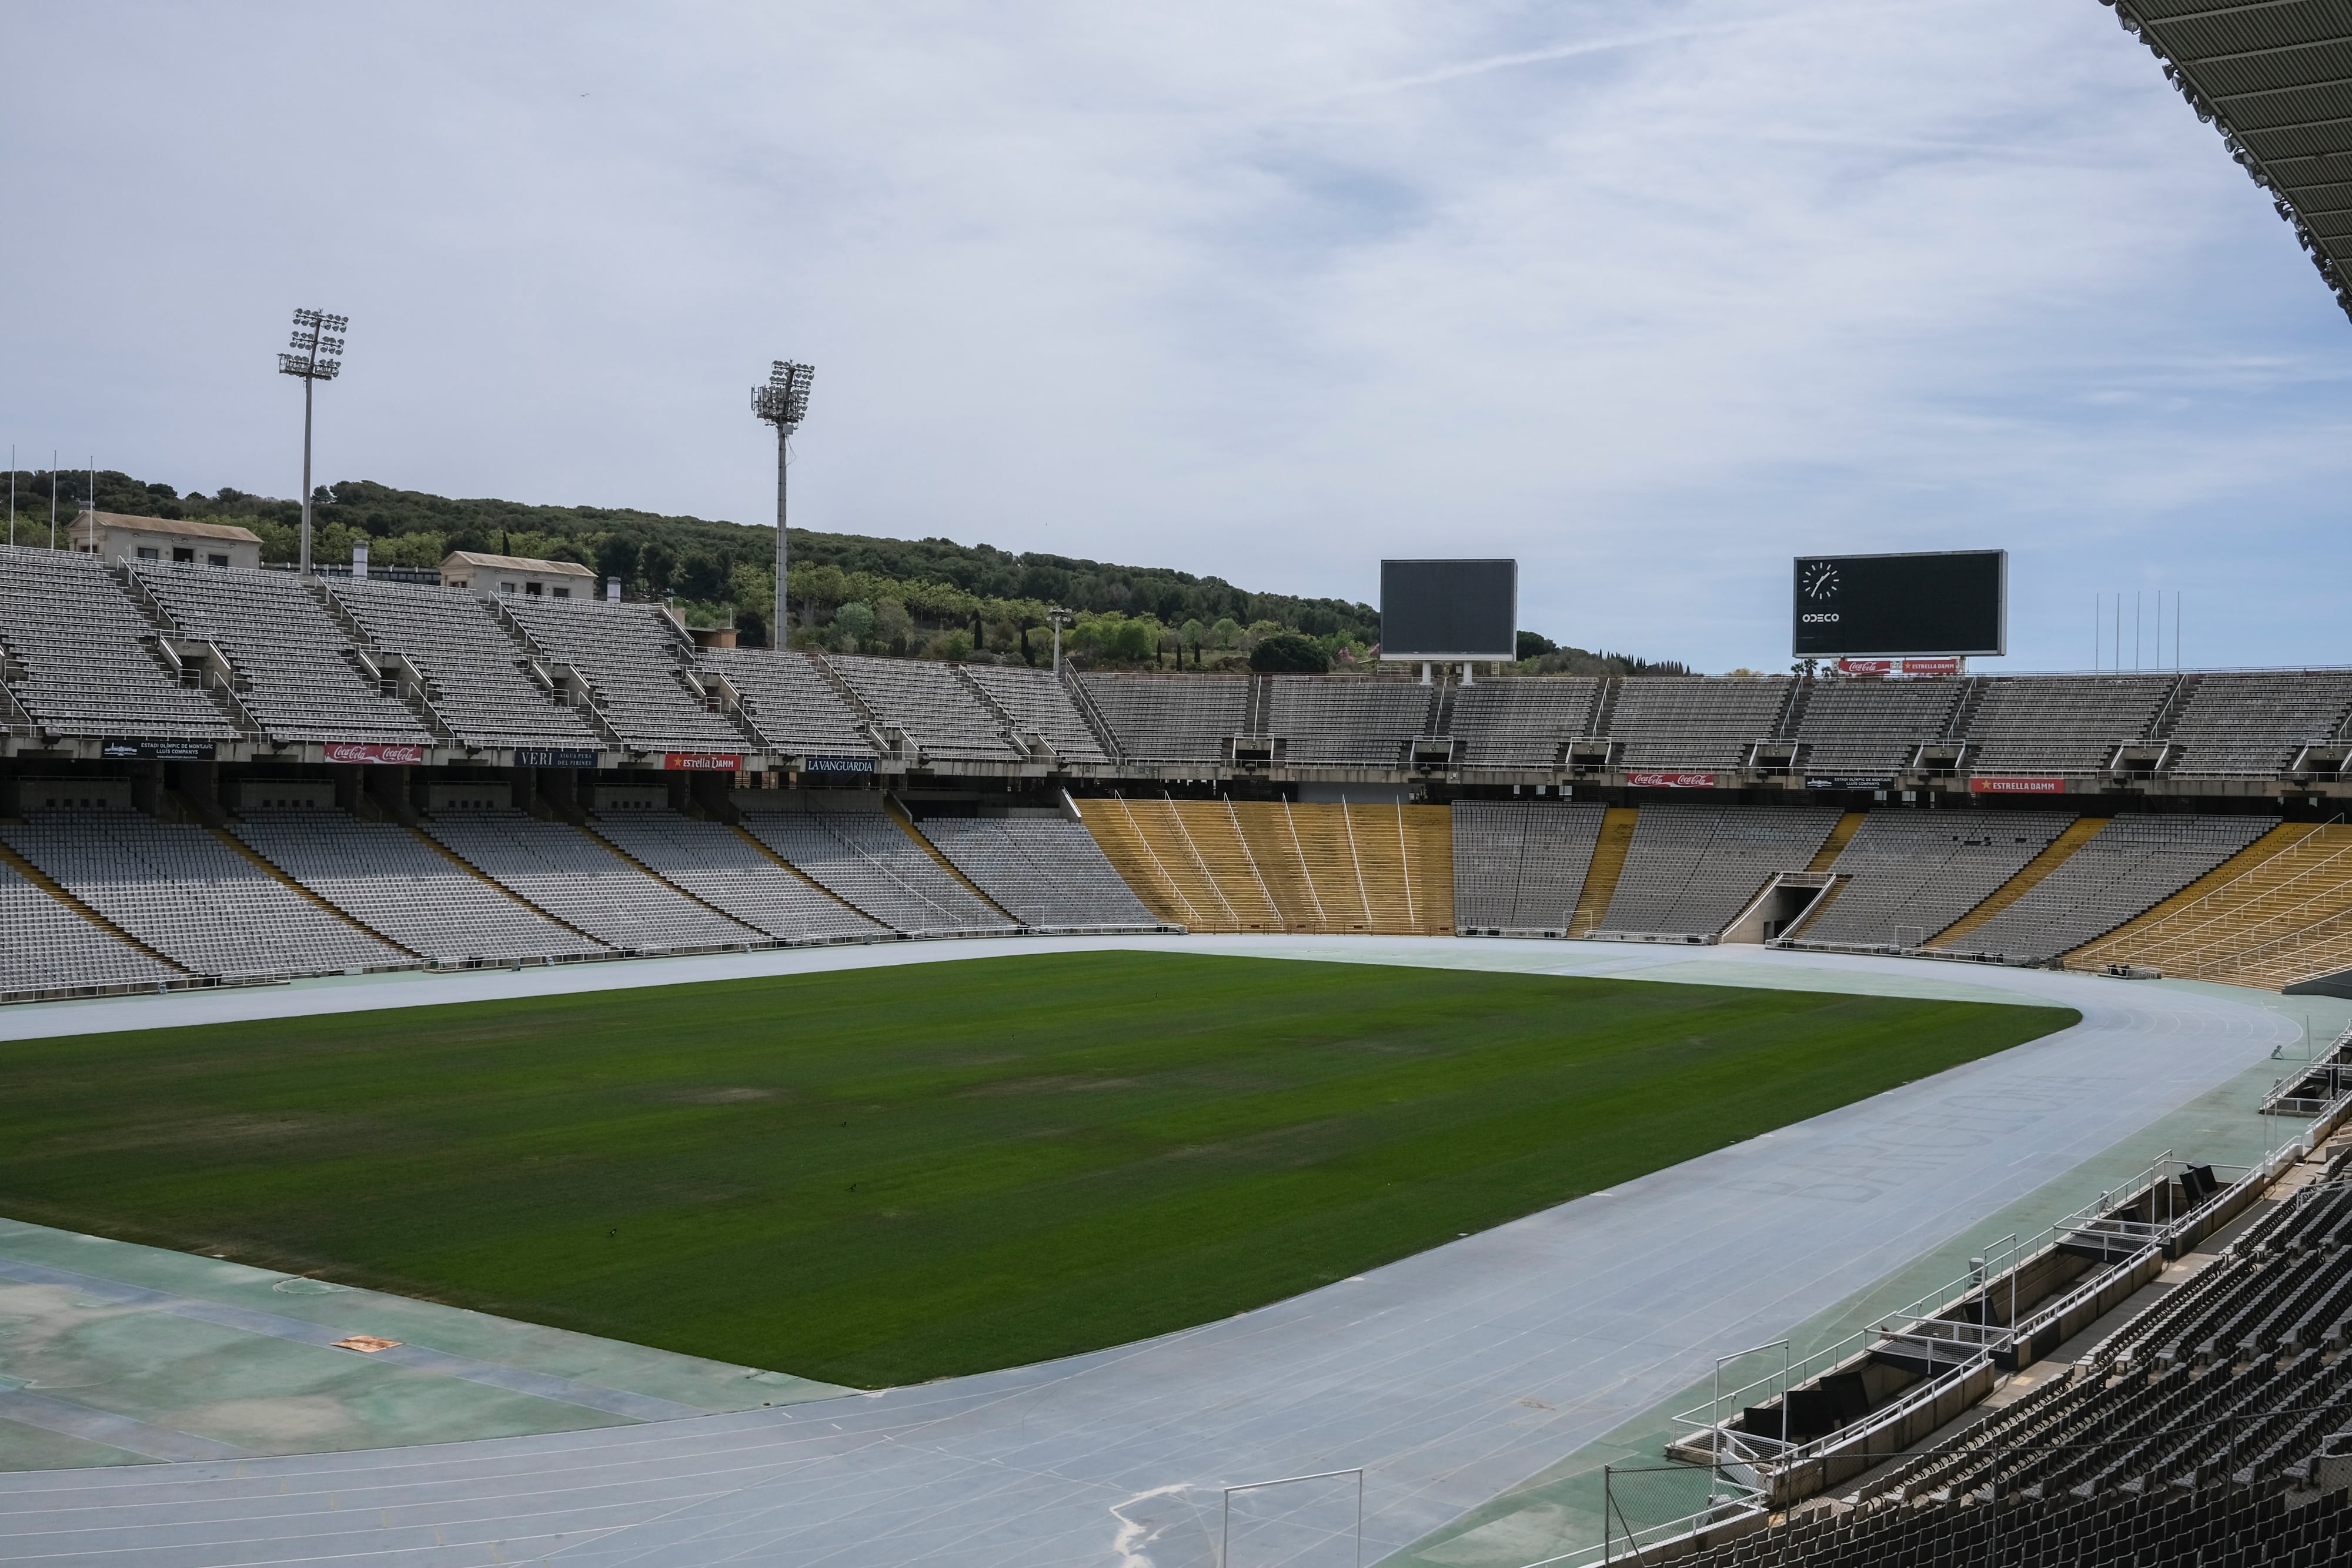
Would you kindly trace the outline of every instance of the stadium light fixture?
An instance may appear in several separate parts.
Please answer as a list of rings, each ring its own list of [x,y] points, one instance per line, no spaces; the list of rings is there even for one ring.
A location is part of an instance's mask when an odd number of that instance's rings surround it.
[[[751,407],[757,418],[774,426],[777,436],[777,504],[772,616],[770,635],[771,647],[782,648],[788,644],[787,589],[787,476],[790,438],[805,416],[814,369],[810,364],[786,361],[773,361],[768,383],[751,389]]]
[[[293,313],[294,329],[288,351],[280,351],[280,372],[301,379],[305,388],[302,491],[299,573],[305,580],[311,576],[312,505],[311,465],[313,395],[316,383],[335,379],[340,371],[348,318],[311,308],[297,308]]]
[[[1049,609],[1046,613],[1054,631],[1054,654],[1053,672],[1056,678],[1060,675],[1062,664],[1061,643],[1063,629],[1074,623],[1076,618],[1074,612],[1063,607],[1056,606]]]

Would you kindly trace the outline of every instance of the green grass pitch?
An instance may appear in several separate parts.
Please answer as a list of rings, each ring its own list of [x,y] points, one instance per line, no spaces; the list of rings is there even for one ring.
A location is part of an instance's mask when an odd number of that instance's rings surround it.
[[[1999,1051],[2075,1022],[2070,1009],[1125,951],[963,960],[807,976],[0,1044],[0,1211],[22,1219],[231,1258],[809,1377],[873,1387],[1003,1366],[1139,1339],[1268,1302]]]

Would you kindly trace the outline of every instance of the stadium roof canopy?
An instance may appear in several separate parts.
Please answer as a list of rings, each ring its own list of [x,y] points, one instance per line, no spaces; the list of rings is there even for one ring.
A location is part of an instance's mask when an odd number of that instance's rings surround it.
[[[2348,315],[2352,317],[2352,0],[2103,0],[2116,11],[2119,21],[2163,60],[2165,74],[2203,120],[2217,126],[2232,155],[2267,190]]]

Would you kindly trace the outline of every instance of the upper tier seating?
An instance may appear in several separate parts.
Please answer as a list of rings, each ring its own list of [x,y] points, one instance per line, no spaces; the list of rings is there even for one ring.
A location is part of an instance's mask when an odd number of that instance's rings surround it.
[[[1983,699],[1968,727],[1968,765],[1975,771],[2000,774],[2080,774],[2103,768],[2116,746],[2143,739],[2177,677],[2168,674],[1995,677],[1987,682]]]
[[[879,810],[809,811],[753,810],[746,810],[741,825],[763,844],[827,890],[875,919],[910,936],[1012,935],[1020,929],[955,879]]]
[[[785,945],[817,945],[877,940],[891,935],[883,926],[807,883],[722,823],[691,820],[668,810],[608,812],[594,824],[597,833],[664,879]]]
[[[1942,738],[1966,688],[1962,682],[1940,680],[1826,680],[1814,683],[1795,736],[1809,744],[1801,760],[1807,772],[1885,775],[1908,766],[1921,743]]]
[[[2051,958],[2096,939],[2145,912],[2231,858],[2277,825],[2277,817],[2133,816],[2116,816],[2032,887],[1956,945],[1963,951]]]
[[[1588,737],[1601,683],[1591,676],[1497,679],[1454,688],[1448,732],[1455,740],[1454,765],[1479,768],[1551,768],[1558,761],[1562,742]]]
[[[1796,938],[1799,944],[1920,946],[1967,914],[2025,867],[2075,821],[2072,813],[1967,810],[1908,810],[1899,809],[1871,811],[1830,869],[1853,880],[1839,886],[1827,907]]]
[[[198,825],[163,823],[130,811],[35,811],[21,827],[0,827],[0,839],[113,925],[197,975],[240,979],[284,977],[361,969],[414,967],[415,959],[342,920],[278,881]]]
[[[592,837],[566,824],[537,821],[519,810],[491,810],[439,812],[425,830],[441,844],[516,895],[614,948],[632,953],[681,952],[770,945],[759,933],[712,910],[638,869]]]
[[[343,580],[327,581],[327,590],[378,647],[404,656],[429,682],[428,701],[458,742],[469,747],[595,749],[604,743],[583,716],[560,701],[528,673],[526,653],[487,601],[468,592],[387,582]]]
[[[864,758],[876,755],[876,744],[862,731],[858,716],[805,653],[769,649],[709,649],[702,654],[707,666],[730,681],[745,702],[745,716],[768,746],[782,753]]]
[[[387,696],[358,665],[344,630],[310,589],[291,573],[134,562],[131,570],[184,634],[215,644],[250,685],[237,698],[271,738],[281,741],[374,741],[430,746],[435,738],[396,696]]]
[[[919,823],[923,834],[971,881],[1030,930],[1075,933],[1163,930],[1164,926],[1129,888],[1085,828],[1055,816],[972,819],[937,818]]]
[[[2173,725],[2169,737],[2179,752],[2169,768],[2177,776],[2271,777],[2286,770],[2305,745],[2334,737],[2352,706],[2352,671],[2324,671],[2219,672],[2201,676]]]
[[[1624,678],[1609,727],[1621,745],[1620,760],[1625,768],[1727,768],[1741,765],[1752,743],[1770,737],[1790,692],[1789,677],[1640,677]]]
[[[925,757],[979,761],[1014,761],[1026,755],[1003,737],[1001,723],[958,678],[950,667],[932,662],[838,655],[828,662],[881,723],[898,727],[911,737]]]
[[[613,956],[613,949],[542,916],[454,862],[398,824],[361,821],[337,809],[247,810],[232,831],[242,841],[318,896],[418,955],[453,965]]]
[[[4,862],[0,864],[0,999],[15,999],[51,992],[88,988],[157,985],[187,979],[186,974],[136,948],[55,898]]]
[[[1436,689],[1408,679],[1277,674],[1270,677],[1270,733],[1286,740],[1286,755],[1289,763],[1394,768],[1404,763],[1406,747],[1412,738],[1427,734]]]
[[[1512,801],[1456,801],[1452,805],[1455,920],[1457,931],[1477,934],[1567,936],[1569,920],[1580,897],[1607,809],[1601,805],[1576,802],[1523,804]]]
[[[687,672],[691,646],[660,606],[507,595],[501,601],[542,651],[576,669],[585,678],[608,725],[631,747],[646,752],[675,750],[741,755],[751,749],[747,737],[688,685]]]
[[[1013,721],[1017,729],[1034,729],[1063,760],[1101,764],[1110,760],[1060,681],[1049,671],[1002,665],[969,665],[963,670]]]
[[[5,683],[16,703],[47,730],[58,736],[112,736],[223,741],[236,738],[236,729],[204,692],[180,687],[151,643],[155,632],[99,558],[61,551],[0,546],[0,647],[17,669]]]
[[[1213,763],[1222,758],[1225,738],[1247,731],[1252,681],[1248,677],[1189,674],[1089,674],[1078,679],[1127,759],[1146,763]]]
[[[1643,806],[1607,912],[1599,925],[1604,931],[1709,936],[1721,931],[1778,872],[1804,870],[1841,818],[1836,811],[1731,806]]]

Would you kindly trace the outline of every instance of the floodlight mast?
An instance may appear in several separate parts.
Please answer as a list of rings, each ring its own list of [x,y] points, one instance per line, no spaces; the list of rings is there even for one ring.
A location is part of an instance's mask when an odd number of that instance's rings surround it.
[[[1076,617],[1074,612],[1064,607],[1053,606],[1046,612],[1054,634],[1053,673],[1058,680],[1062,668],[1062,634],[1065,628],[1074,624]]]
[[[776,536],[771,646],[781,649],[788,646],[789,632],[787,592],[787,476],[790,437],[804,418],[814,371],[812,364],[777,360],[772,362],[769,383],[751,389],[751,406],[756,417],[774,426],[778,441]]]
[[[280,352],[280,372],[302,379],[305,389],[302,491],[299,575],[307,580],[311,575],[312,509],[311,460],[313,393],[316,382],[333,380],[339,372],[348,318],[309,308],[297,308],[293,313],[294,330],[289,346],[293,352]]]

